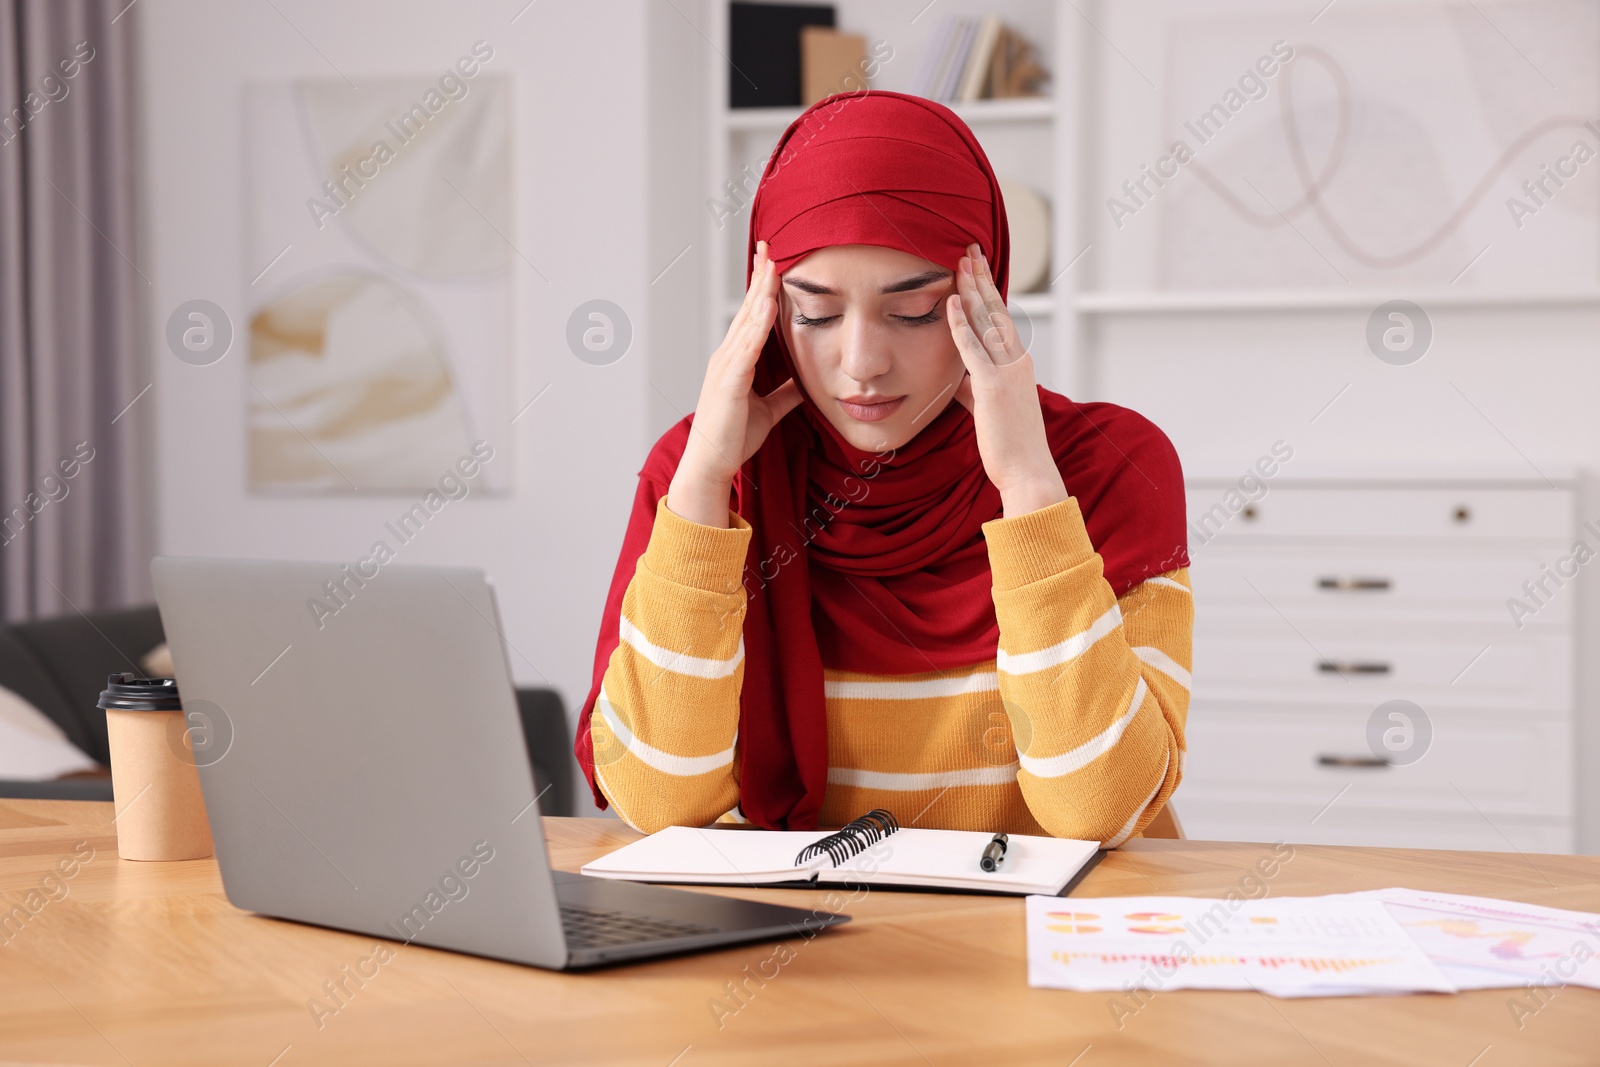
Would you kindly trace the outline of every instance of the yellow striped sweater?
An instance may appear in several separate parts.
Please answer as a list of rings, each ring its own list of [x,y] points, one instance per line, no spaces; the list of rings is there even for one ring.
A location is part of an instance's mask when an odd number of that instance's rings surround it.
[[[869,675],[824,668],[829,769],[820,825],[838,826],[876,806],[891,810],[902,825],[1050,835],[1095,840],[1110,848],[1139,833],[1156,816],[1181,780],[1190,679],[1193,612],[1187,567],[1151,577],[1117,598],[1106,581],[1074,498],[1038,510],[984,523],[999,633],[999,657],[965,667],[905,675]],[[747,593],[741,579],[752,527],[731,509],[726,530],[677,516],[661,498],[649,541],[621,602],[620,641],[607,664],[591,725],[598,785],[622,819],[641,831],[738,819],[738,727],[744,660],[742,629]]]

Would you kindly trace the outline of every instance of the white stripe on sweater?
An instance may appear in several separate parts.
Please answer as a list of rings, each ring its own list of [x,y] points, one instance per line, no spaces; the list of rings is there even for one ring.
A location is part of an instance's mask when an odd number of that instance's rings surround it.
[[[1137,683],[1127,712],[1101,733],[1078,747],[1052,757],[1042,758],[1020,756],[1021,768],[1040,778],[1057,778],[1080,769],[1110,749],[1118,742],[1140,708],[1148,692],[1147,684],[1141,675]]]
[[[1140,660],[1176,681],[1186,690],[1192,690],[1192,681],[1191,674],[1159,648],[1152,646],[1133,646],[1132,651]]]
[[[651,642],[623,615],[619,620],[619,637],[651,663],[666,670],[698,678],[719,679],[732,675],[743,660],[745,651],[742,633],[735,654],[727,659],[715,659],[696,657],[664,648]]]
[[[1114,604],[1085,630],[1047,648],[1024,654],[1008,654],[1002,649],[997,652],[997,665],[999,670],[1014,675],[1032,673],[1065,663],[1081,655],[1102,638],[1121,625],[1122,618],[1119,606]]]
[[[888,791],[912,791],[969,786],[1009,785],[1015,781],[1019,763],[1013,762],[1001,766],[923,773],[899,773],[835,767],[829,769],[827,779],[829,784]]]
[[[685,757],[666,752],[638,739],[621,721],[603,689],[596,702],[595,708],[627,751],[655,770],[668,774],[687,777],[708,773],[733,764],[734,746],[721,752],[695,757]]]
[[[995,691],[999,689],[998,676],[995,671],[982,671],[970,675],[938,679],[911,681],[878,680],[870,681],[853,681],[831,680],[825,682],[825,697],[836,699],[889,700],[919,700]]]
[[[1188,587],[1177,581],[1163,576],[1158,576],[1147,579],[1143,584],[1152,584],[1174,588],[1184,593],[1192,595],[1192,591]]]

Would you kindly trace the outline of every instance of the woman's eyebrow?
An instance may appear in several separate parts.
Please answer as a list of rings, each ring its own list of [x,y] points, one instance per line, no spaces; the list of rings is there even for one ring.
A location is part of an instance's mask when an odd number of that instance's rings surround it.
[[[915,290],[949,277],[954,273],[946,268],[924,272],[895,282],[881,289],[882,294],[890,294]],[[830,288],[809,280],[792,276],[783,278],[784,283],[806,292],[818,295],[838,295],[836,291]]]

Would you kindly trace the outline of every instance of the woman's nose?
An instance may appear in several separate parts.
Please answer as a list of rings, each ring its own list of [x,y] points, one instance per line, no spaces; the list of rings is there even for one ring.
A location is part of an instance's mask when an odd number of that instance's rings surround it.
[[[892,364],[891,349],[883,332],[861,316],[846,316],[842,333],[841,370],[854,381],[867,382],[881,376],[889,370]]]

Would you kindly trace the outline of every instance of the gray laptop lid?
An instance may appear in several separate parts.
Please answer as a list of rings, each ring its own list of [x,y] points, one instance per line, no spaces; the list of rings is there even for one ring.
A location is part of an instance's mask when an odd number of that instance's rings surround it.
[[[566,962],[560,919],[496,605],[484,573],[468,568],[386,565],[371,578],[357,579],[337,564],[160,557],[151,563],[157,597],[173,656],[227,898],[236,906],[270,915],[555,968]]]

